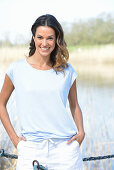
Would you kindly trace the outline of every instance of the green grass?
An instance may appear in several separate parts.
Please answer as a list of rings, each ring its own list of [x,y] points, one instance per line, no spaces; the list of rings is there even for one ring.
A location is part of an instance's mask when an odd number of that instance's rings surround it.
[[[109,45],[114,47],[114,44],[108,44],[102,45],[104,44],[99,45],[98,44],[94,45],[83,45],[71,46],[67,46],[68,51],[70,52],[68,53],[71,53],[79,49],[91,49],[98,48],[96,49],[104,48],[108,46],[109,46]]]

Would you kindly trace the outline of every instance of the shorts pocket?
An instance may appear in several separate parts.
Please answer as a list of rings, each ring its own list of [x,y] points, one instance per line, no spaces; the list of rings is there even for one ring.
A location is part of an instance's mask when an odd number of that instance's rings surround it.
[[[79,142],[76,140],[74,140],[77,144],[79,147]]]
[[[20,140],[22,141],[19,141],[17,145],[17,149],[19,149],[21,145],[24,141],[25,140]]]

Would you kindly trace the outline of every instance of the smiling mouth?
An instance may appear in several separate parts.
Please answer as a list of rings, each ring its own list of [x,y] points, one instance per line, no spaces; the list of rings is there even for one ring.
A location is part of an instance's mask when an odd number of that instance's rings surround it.
[[[48,48],[40,48],[44,51],[45,51],[49,50],[49,46]]]

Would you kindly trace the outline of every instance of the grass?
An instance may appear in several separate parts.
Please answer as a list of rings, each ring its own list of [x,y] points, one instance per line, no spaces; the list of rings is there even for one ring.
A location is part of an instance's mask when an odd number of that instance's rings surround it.
[[[11,63],[14,61],[24,58],[27,54],[28,56],[28,47],[17,47],[13,46],[15,47],[1,47],[0,50],[0,72],[3,73],[9,65]]]
[[[67,47],[69,52],[72,53],[74,51],[78,50],[79,49],[83,49],[84,51],[84,49],[88,50],[97,49],[104,48],[108,46],[110,46],[114,47],[114,44],[103,44],[105,45],[101,44],[102,45],[95,44],[97,45],[83,45],[69,46]]]
[[[100,46],[95,46],[87,48],[88,47],[76,47],[78,48],[71,47],[73,48],[70,53],[70,59],[78,63],[78,62],[80,63],[95,64],[114,64],[114,45],[107,45],[103,46],[104,45]]]
[[[10,140],[7,134],[6,133],[6,132],[3,127],[1,123],[0,125],[0,133],[1,131],[0,136],[0,149],[4,149],[5,151],[5,152],[9,153],[13,153],[17,154],[17,152]],[[5,158],[3,157],[1,158],[0,159],[0,170],[15,170],[17,160]]]

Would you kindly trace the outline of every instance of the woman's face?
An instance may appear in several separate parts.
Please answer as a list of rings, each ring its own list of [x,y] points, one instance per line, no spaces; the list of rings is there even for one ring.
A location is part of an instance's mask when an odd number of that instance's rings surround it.
[[[39,26],[36,30],[35,37],[33,37],[34,39],[36,50],[36,52],[38,52],[40,56],[44,56],[45,57],[49,56],[50,57],[51,52],[54,50],[56,42],[56,37],[54,29],[50,28],[52,27],[44,26]]]

